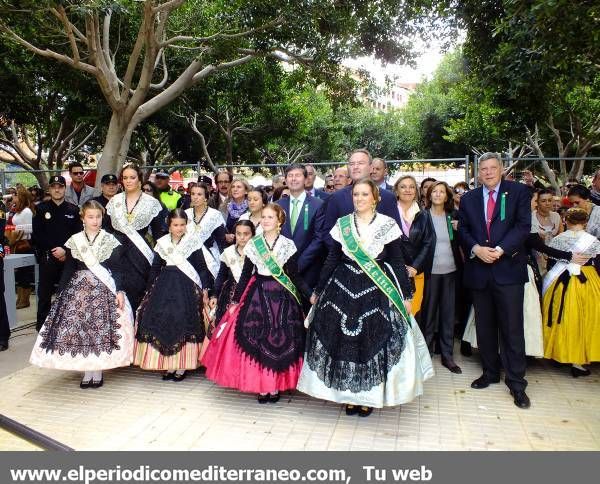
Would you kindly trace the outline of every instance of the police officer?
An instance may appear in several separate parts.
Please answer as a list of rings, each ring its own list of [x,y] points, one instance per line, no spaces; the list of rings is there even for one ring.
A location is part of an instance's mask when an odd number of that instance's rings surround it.
[[[59,281],[62,274],[66,254],[65,243],[72,235],[82,230],[82,224],[79,214],[79,208],[75,205],[65,201],[66,182],[64,177],[58,175],[51,177],[49,184],[49,192],[51,200],[39,204],[36,208],[36,213],[33,218],[33,226],[32,239],[39,267],[38,302],[36,330],[40,330],[50,310],[52,296],[54,292],[54,287]]]
[[[105,208],[109,201],[113,196],[117,194],[119,186],[118,185],[118,179],[116,175],[112,174],[105,174],[101,180],[101,195],[100,195],[92,199],[97,201]],[[110,232],[113,231],[109,216],[105,213],[103,216],[102,228]]]
[[[4,283],[4,277],[0,277],[0,351],[8,350],[10,334],[11,334],[10,329],[4,296],[4,292],[5,288]],[[6,223],[6,208],[1,199],[0,201],[0,271],[3,275],[4,269],[4,244],[5,242],[4,231]]]
[[[170,187],[169,183],[170,175],[164,172],[159,172],[155,174],[155,183],[160,193],[159,196],[162,203],[166,206],[169,211],[177,208],[179,200],[181,197],[181,195]]]

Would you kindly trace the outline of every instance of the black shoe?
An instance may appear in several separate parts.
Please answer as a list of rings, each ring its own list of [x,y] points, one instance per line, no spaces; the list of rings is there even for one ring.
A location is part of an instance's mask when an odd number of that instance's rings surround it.
[[[103,379],[102,377],[100,381],[98,381],[92,380],[90,386],[91,388],[95,388],[95,389],[99,388],[103,386]]]
[[[358,412],[360,417],[368,417],[372,412],[373,411],[373,407],[371,407],[361,406]]]
[[[588,376],[591,374],[591,370],[587,369],[582,370],[578,368],[572,366],[571,369],[571,374],[573,378],[583,377]]]
[[[179,382],[183,381],[186,377],[187,374],[184,370],[184,372],[180,374],[174,373],[173,376],[173,381],[178,382]]]
[[[82,379],[79,386],[80,386],[81,389],[86,389],[91,387],[92,383],[92,379],[86,380],[84,380]]]
[[[0,352],[5,351],[9,348],[9,344],[8,341],[0,341]]]
[[[345,407],[345,409],[346,415],[350,416],[355,415],[359,412],[359,407],[355,405],[351,405],[347,404]]]
[[[510,393],[513,396],[514,400],[514,404],[518,407],[522,409],[526,409],[530,408],[531,404],[529,397],[526,395],[525,391],[522,390],[516,391],[511,390]]]
[[[277,403],[280,399],[280,393],[278,392],[274,394],[269,394],[269,402],[272,403]]]
[[[471,357],[472,355],[472,348],[471,344],[465,341],[461,341],[461,345],[460,350],[461,355],[467,357]]]
[[[175,373],[173,372],[164,372],[162,376],[162,380],[165,381],[173,380]]]
[[[482,376],[475,380],[471,383],[471,388],[478,389],[482,389],[486,388],[491,384],[495,384],[500,382],[500,378],[492,380],[488,379],[485,375],[482,375]]]
[[[451,372],[455,374],[462,374],[462,371],[460,367],[451,359],[446,359],[442,358],[441,363],[444,367],[445,367]]]
[[[259,394],[258,393],[257,400],[259,404],[264,404],[268,403],[270,399],[270,395],[267,393],[263,395]]]

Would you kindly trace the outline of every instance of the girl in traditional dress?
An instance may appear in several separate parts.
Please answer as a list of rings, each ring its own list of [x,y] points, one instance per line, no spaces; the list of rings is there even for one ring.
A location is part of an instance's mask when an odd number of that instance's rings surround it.
[[[130,164],[124,166],[119,175],[125,191],[114,196],[107,205],[106,209],[111,221],[115,236],[123,246],[125,259],[123,263],[127,268],[123,275],[123,286],[133,309],[134,314],[145,292],[154,253],[145,238],[146,233],[151,229],[154,240],[158,240],[166,231],[165,220],[161,215],[162,207],[159,201],[141,190],[142,172],[136,165]]]
[[[158,240],[154,250],[155,254],[149,277],[149,287],[140,305],[136,320],[135,364],[146,370],[164,370],[163,380],[182,381],[186,375],[186,370],[198,369],[200,352],[205,333],[203,314],[203,288],[211,289],[213,282],[205,263],[200,239],[192,232],[187,232],[188,219],[185,211],[179,208],[170,212],[167,220],[169,233]]]
[[[238,220],[234,226],[235,240],[235,245],[230,246],[224,250],[220,257],[221,262],[219,271],[215,282],[213,294],[210,300],[210,304],[211,310],[215,311],[215,316],[214,320],[218,323],[231,303],[232,298],[241,275],[245,259],[244,252],[244,248],[250,239],[256,235],[255,226],[250,220]]]
[[[266,192],[256,188],[249,191],[247,196],[248,202],[248,211],[241,216],[239,220],[249,220],[255,225],[256,233],[260,234],[262,230],[260,223],[262,218],[262,210],[268,202],[268,198]]]
[[[352,195],[355,209],[354,213],[340,218],[330,232],[334,242],[322,271],[320,280],[310,300],[314,305],[307,319],[308,329],[306,352],[298,389],[315,397],[346,404],[346,414],[369,416],[374,407],[393,406],[409,402],[423,392],[423,382],[434,374],[428,348],[416,322],[410,315],[410,301],[412,294],[400,243],[401,230],[393,219],[375,211],[379,196],[379,189],[371,179],[364,179],[354,184]]]
[[[67,256],[57,296],[36,340],[30,359],[32,364],[42,367],[84,372],[80,388],[97,388],[103,385],[102,370],[131,365],[134,339],[133,314],[122,288],[122,265],[123,247],[114,236],[101,229],[104,209],[97,201],[91,200],[84,203],[81,210],[84,230],[70,237],[66,242]]]
[[[550,246],[561,250],[585,254],[590,260],[583,265],[572,262],[560,261],[553,265],[544,278],[543,291],[544,349],[544,357],[563,363],[571,363],[572,377],[587,376],[591,372],[582,365],[600,360],[600,277],[598,272],[600,268],[600,242],[592,235],[586,232],[586,225],[590,217],[585,209],[571,208],[566,213],[567,230],[553,238]]]
[[[278,402],[280,391],[295,388],[301,368],[305,334],[301,304],[301,294],[309,296],[310,290],[297,274],[296,248],[293,242],[280,234],[280,228],[285,221],[285,213],[279,205],[271,203],[263,208],[261,224],[264,233],[254,237],[244,248],[245,259],[241,275],[232,299],[232,303],[215,331],[202,362],[207,367],[206,376],[220,385],[235,388],[244,392],[258,393],[258,403]]]
[[[190,189],[191,204],[191,208],[185,210],[188,220],[188,231],[198,237],[200,241],[205,261],[213,279],[217,277],[220,265],[220,256],[227,244],[225,239],[226,231],[222,215],[218,210],[208,207],[208,198],[210,191],[209,187],[204,183],[199,183]]]

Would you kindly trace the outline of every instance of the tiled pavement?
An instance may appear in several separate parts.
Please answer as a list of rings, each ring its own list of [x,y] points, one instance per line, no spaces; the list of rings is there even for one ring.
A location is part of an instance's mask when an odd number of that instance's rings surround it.
[[[193,372],[183,383],[163,382],[158,374],[129,367],[105,373],[105,386],[99,389],[80,390],[78,386],[80,376],[76,373],[46,370],[25,365],[29,344],[21,354],[23,368],[0,379],[0,412],[78,450],[595,450],[600,449],[600,364],[592,367],[593,375],[586,378],[572,379],[567,368],[557,368],[545,361],[532,361],[528,371],[528,393],[532,401],[532,409],[521,410],[514,406],[504,384],[494,385],[484,390],[472,390],[468,384],[480,374],[478,358],[456,358],[463,369],[463,375],[450,374],[435,357],[436,376],[425,384],[425,394],[408,405],[375,411],[369,418],[347,417],[339,405],[317,400],[296,392],[286,396],[277,404],[258,405],[254,396],[216,387],[199,372]],[[0,450],[34,450],[33,446],[0,430]],[[11,350],[0,355],[0,365],[19,354],[11,345]]]

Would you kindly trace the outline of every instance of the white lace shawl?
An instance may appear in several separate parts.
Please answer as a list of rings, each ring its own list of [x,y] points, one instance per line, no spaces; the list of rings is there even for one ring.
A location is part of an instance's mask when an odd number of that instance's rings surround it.
[[[125,224],[137,231],[141,230],[149,226],[153,219],[161,212],[162,208],[160,202],[148,194],[142,193],[140,200],[132,211],[134,216],[131,222],[127,222],[127,210],[125,196],[125,192],[115,195],[108,203],[106,208],[107,214],[110,215],[112,227],[121,232],[125,232]]]
[[[119,241],[111,234],[102,229],[101,229],[93,245],[88,246],[100,264],[109,258],[110,258],[114,249],[120,245]],[[74,237],[82,234],[85,238],[85,233],[81,232],[79,234],[75,234],[69,238],[65,244],[65,246],[71,250],[71,256],[75,259],[85,263],[83,256],[79,251],[75,242]]]
[[[225,226],[222,214],[218,210],[208,207],[207,210],[199,225],[194,222],[194,209],[190,208],[185,210],[188,217],[188,232],[192,233],[196,233],[203,244],[219,226]]]
[[[173,244],[171,240],[171,234],[167,234],[158,239],[154,249],[157,254],[164,260],[167,262],[167,265],[172,265],[169,259],[173,253],[175,253],[187,260],[191,254],[202,247],[202,245],[198,238],[193,236],[193,233],[186,233],[181,239],[178,244]]]
[[[354,235],[359,242],[366,253],[373,259],[377,257],[383,250],[385,245],[401,236],[401,231],[394,218],[378,213],[371,224],[361,227],[359,236],[353,219],[351,227]],[[353,258],[344,246],[337,222],[330,232],[333,239],[341,244],[343,252],[349,257]]]
[[[549,246],[560,250],[572,252],[574,247],[583,231],[576,232],[571,230],[567,230],[562,233],[554,237],[550,243]],[[596,241],[586,250],[586,254],[594,257],[600,253],[600,242]]]
[[[272,252],[277,263],[282,267],[297,251],[297,249],[293,241],[281,235],[280,235],[273,248]],[[252,241],[249,241],[244,248],[244,254],[253,262],[256,267],[258,274],[267,276],[271,275],[271,273],[267,266],[257,252]]]
[[[244,262],[244,258],[237,253],[236,247],[237,246],[233,245],[226,248],[221,255],[220,260],[226,264],[230,269],[236,282],[239,282]]]

